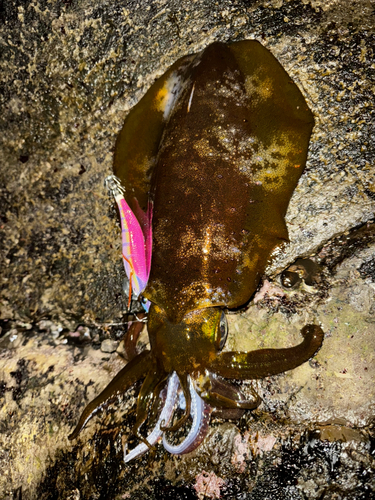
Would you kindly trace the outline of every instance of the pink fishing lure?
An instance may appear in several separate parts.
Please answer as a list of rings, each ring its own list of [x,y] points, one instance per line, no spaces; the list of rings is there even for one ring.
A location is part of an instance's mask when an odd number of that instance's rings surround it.
[[[119,179],[114,176],[108,176],[105,182],[115,198],[119,210],[122,232],[122,254],[125,271],[129,281],[129,300],[128,307],[130,307],[132,293],[137,299],[146,287],[150,270],[151,252],[150,248],[151,236],[151,225],[147,223],[148,217],[142,212],[143,231],[138,220],[124,198],[124,189],[121,185]]]

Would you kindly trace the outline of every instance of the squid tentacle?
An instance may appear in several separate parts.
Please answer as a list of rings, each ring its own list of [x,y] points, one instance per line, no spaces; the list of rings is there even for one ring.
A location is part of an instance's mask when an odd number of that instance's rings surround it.
[[[169,379],[166,385],[166,379],[162,379],[156,387],[154,391],[154,398],[153,403],[149,411],[148,422],[150,422],[150,426],[151,426],[158,421],[160,412],[162,407],[164,407],[167,395],[169,383]],[[160,426],[164,425],[162,421]]]
[[[193,419],[193,422],[189,432],[185,439],[177,445],[171,445],[167,439],[166,434],[163,435],[163,446],[169,453],[181,455],[191,452],[199,446],[207,434],[212,409],[198,394],[189,375],[189,386],[191,397],[191,408],[190,413]]]
[[[144,319],[147,315],[144,313],[139,313],[137,319],[137,321],[135,321],[130,325],[125,337],[124,344],[125,354],[126,358],[130,361],[136,357],[138,353],[136,347],[138,339],[143,328],[145,323]]]
[[[246,400],[241,391],[228,382],[223,380],[219,380],[216,375],[211,373],[209,377],[211,386],[208,390],[203,391],[198,395],[213,407],[215,408],[228,409],[253,409],[258,407],[261,402],[261,399],[257,393],[252,389],[252,395],[254,396],[254,400]]]
[[[138,380],[144,377],[151,368],[153,361],[149,350],[144,351],[127,364],[115,377],[105,389],[90,403],[86,407],[83,412],[75,429],[68,437],[69,440],[76,439],[80,432],[85,427],[89,420],[101,410],[105,408],[114,400],[129,388]]]
[[[263,378],[293,369],[310,359],[320,348],[322,344],[324,336],[323,330],[318,325],[307,325],[302,328],[301,333],[304,338],[303,342],[296,346],[290,348],[276,349],[264,349],[247,352],[221,352],[210,365],[210,371],[227,378],[244,379],[259,379]]]
[[[161,427],[162,431],[176,431],[184,425],[188,419],[191,413],[192,398],[191,389],[188,376],[187,374],[182,374],[184,375],[179,375],[179,380],[181,388],[182,388],[185,401],[185,411],[183,416],[173,425],[169,427],[165,426]]]
[[[169,423],[173,415],[175,405],[177,398],[177,392],[179,385],[179,380],[177,375],[174,371],[169,380],[166,399],[163,408],[156,424],[153,430],[146,438],[149,445],[152,446],[158,442],[162,436],[163,432],[161,428],[162,423]],[[139,456],[145,453],[149,450],[149,446],[144,442],[142,442],[133,449],[127,454],[127,446],[124,447],[124,462],[126,463]]]
[[[148,418],[149,410],[153,407],[153,403],[158,396],[159,396],[161,383],[165,381],[167,377],[167,374],[159,371],[157,366],[155,364],[152,369],[148,373],[142,385],[137,402],[136,422],[133,428],[133,434],[150,448],[152,447],[145,437],[140,433],[140,429],[143,424]]]
[[[212,410],[210,406],[198,395],[189,376],[188,379],[188,391],[191,395],[191,402],[190,413],[193,419],[193,423],[187,436],[179,445],[171,445],[167,439],[162,426],[169,423],[171,421],[178,398],[178,389],[180,385],[180,379],[174,371],[169,380],[166,399],[164,405],[157,422],[152,431],[143,442],[140,443],[127,454],[127,446],[124,447],[124,460],[126,464],[133,459],[145,453],[163,437],[163,445],[166,450],[172,454],[185,454],[190,452],[198,447],[206,436],[209,426],[210,417]]]

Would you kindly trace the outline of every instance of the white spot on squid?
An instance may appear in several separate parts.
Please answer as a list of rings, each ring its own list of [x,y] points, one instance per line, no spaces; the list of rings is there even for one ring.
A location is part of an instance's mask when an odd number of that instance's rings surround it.
[[[195,82],[193,85],[189,99],[187,110],[188,114],[190,111],[192,101],[195,88]]]

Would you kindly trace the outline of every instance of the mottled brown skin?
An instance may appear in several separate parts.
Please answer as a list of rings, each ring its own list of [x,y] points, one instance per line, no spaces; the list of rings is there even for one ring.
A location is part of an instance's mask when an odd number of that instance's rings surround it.
[[[191,79],[195,85],[191,108],[187,111],[191,91],[189,85],[164,130],[165,138],[159,150],[157,167],[152,180],[152,194],[154,201],[153,230],[153,251],[151,272],[145,296],[163,308],[177,323],[184,314],[198,307],[221,306],[236,308],[246,303],[254,292],[271,253],[278,244],[288,239],[284,218],[288,203],[305,163],[307,148],[294,147],[311,131],[313,119],[305,104],[304,121],[292,115],[285,126],[272,128],[273,120],[259,118],[267,109],[257,113],[251,98],[247,95],[244,77],[230,49],[223,45],[214,44],[205,50],[201,63],[193,69]],[[283,169],[279,163],[280,150],[289,139],[292,145],[283,159]],[[272,109],[284,108],[280,115],[288,113],[288,106],[272,98]],[[277,174],[277,182],[270,181],[261,173],[267,169]],[[296,98],[304,99],[293,83]],[[275,145],[274,156],[265,151]],[[265,135],[261,143],[258,135]],[[256,160],[261,155],[264,161]]]
[[[125,367],[123,375],[115,379],[84,412],[72,437],[76,437],[93,413],[129,387],[139,364],[139,370],[145,378],[138,400],[135,433],[142,439],[139,430],[152,408],[161,387],[171,372],[176,371],[188,401],[187,374],[193,378],[202,397],[216,408],[252,408],[260,402],[240,401],[234,391],[210,382],[212,375],[238,379],[261,378],[291,369],[308,360],[321,347],[323,332],[317,325],[308,325],[301,330],[304,340],[300,345],[286,349],[266,349],[250,352],[222,352],[223,328],[223,308],[236,308],[248,303],[256,288],[273,251],[288,239],[284,218],[289,201],[305,165],[309,140],[314,121],[302,94],[270,52],[254,40],[230,44],[214,43],[199,54],[180,59],[157,81],[129,115],[116,143],[114,170],[125,186],[127,201],[136,214],[139,205],[145,211],[151,201],[153,205],[153,240],[151,272],[144,296],[152,302],[147,323],[152,351],[140,355]],[[171,113],[167,114],[168,93],[173,86],[179,93]]]

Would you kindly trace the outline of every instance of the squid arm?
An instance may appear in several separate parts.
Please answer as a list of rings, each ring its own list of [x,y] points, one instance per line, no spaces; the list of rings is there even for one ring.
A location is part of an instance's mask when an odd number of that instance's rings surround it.
[[[143,383],[138,397],[137,404],[136,421],[133,430],[133,434],[151,448],[151,446],[148,441],[140,432],[140,428],[147,419],[151,410],[153,409],[153,403],[160,393],[160,385],[167,379],[167,374],[159,371],[155,363],[154,366],[149,371]]]
[[[224,380],[219,380],[215,374],[211,373],[209,378],[211,386],[199,393],[200,397],[216,410],[218,409],[222,410],[243,409],[253,409],[258,407],[261,403],[261,399],[257,393],[252,389],[253,400],[246,400],[241,391],[230,383]]]
[[[199,446],[205,437],[208,431],[210,418],[212,409],[198,394],[189,375],[189,390],[191,397],[190,414],[193,420],[191,427],[188,434],[182,442],[177,445],[173,445],[169,443],[165,432],[163,435],[163,447],[170,453],[180,455],[191,452]]]
[[[225,378],[246,379],[259,379],[287,371],[295,368],[308,360],[318,351],[322,344],[324,336],[323,330],[318,325],[307,325],[302,328],[301,333],[304,338],[303,342],[296,346],[290,348],[274,349],[264,349],[247,352],[221,352],[210,365],[209,370]]]
[[[163,432],[161,429],[161,425],[168,424],[172,418],[177,397],[177,392],[179,385],[178,375],[174,371],[169,380],[166,399],[164,405],[157,422],[153,430],[146,438],[147,442],[143,441],[127,453],[127,446],[124,447],[124,462],[126,463],[139,456],[149,451],[149,447],[154,445],[161,439]]]
[[[157,422],[152,431],[143,441],[128,453],[126,445],[124,448],[124,460],[126,464],[133,459],[145,453],[163,437],[163,446],[169,453],[181,455],[191,452],[200,445],[207,433],[209,426],[209,422],[212,409],[198,394],[195,389],[190,377],[185,377],[189,387],[185,389],[191,401],[190,405],[185,402],[186,409],[191,416],[193,421],[188,434],[182,442],[177,445],[173,445],[168,442],[164,429],[171,430],[167,426],[172,419],[176,404],[178,403],[178,390],[181,383],[177,374],[174,371],[169,380],[166,399],[164,405]]]
[[[121,370],[104,390],[90,403],[85,408],[74,431],[68,437],[69,440],[76,439],[83,428],[85,427],[89,420],[101,410],[105,408],[114,400],[129,388],[138,380],[145,377],[153,364],[153,360],[149,351],[144,351],[131,361]]]
[[[189,378],[187,374],[183,374],[179,376],[180,387],[182,387],[184,400],[185,400],[185,412],[183,416],[173,425],[169,427],[164,426],[160,428],[164,431],[176,431],[185,424],[189,417],[191,413],[192,395],[190,389],[190,385],[189,381],[190,377]]]

